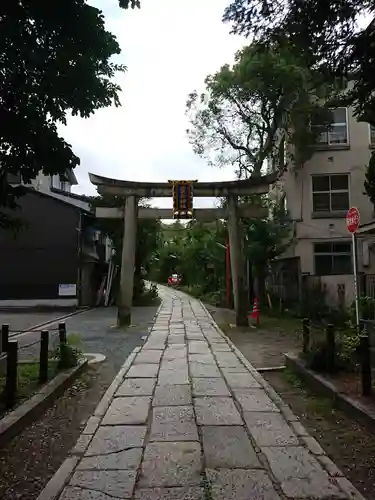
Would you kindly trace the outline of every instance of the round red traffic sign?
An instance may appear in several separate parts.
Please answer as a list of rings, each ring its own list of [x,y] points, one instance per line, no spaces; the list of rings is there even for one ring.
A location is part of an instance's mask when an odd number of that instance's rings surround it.
[[[360,214],[359,210],[355,207],[351,207],[348,211],[346,215],[346,220],[347,228],[350,233],[355,233],[357,230],[360,224]]]

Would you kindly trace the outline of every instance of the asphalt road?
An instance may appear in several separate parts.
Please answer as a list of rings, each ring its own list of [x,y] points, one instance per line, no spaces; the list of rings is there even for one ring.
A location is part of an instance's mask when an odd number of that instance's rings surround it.
[[[157,309],[153,307],[133,308],[133,325],[125,330],[115,328],[117,307],[91,309],[69,317],[65,319],[67,334],[78,334],[82,340],[84,352],[95,353],[100,353],[110,357],[116,369],[120,367],[124,359],[124,345],[129,344],[130,351],[138,345],[139,338],[147,332]],[[39,357],[40,328],[39,330],[11,336],[11,340],[17,340],[19,347],[19,359],[33,359]],[[50,331],[50,349],[54,348],[58,342],[57,323],[46,327],[41,327]],[[28,324],[28,328],[35,326],[43,318],[37,313],[29,313],[29,319],[23,319],[23,324]],[[45,321],[52,321],[56,318],[61,316],[62,312],[55,312],[54,316],[50,313],[44,317]]]
[[[105,354],[107,358],[103,363],[92,365],[55,403],[39,420],[22,432],[0,450],[0,500],[35,500],[40,492],[64,460],[80,435],[86,422],[127,357],[133,349],[143,343],[142,337],[148,334],[148,330],[158,309],[155,307],[133,308],[133,326],[125,330],[113,328],[116,320],[116,308],[97,308],[72,317],[66,320],[68,333],[78,333],[82,339],[85,352]],[[29,343],[36,334],[32,333],[21,337]]]

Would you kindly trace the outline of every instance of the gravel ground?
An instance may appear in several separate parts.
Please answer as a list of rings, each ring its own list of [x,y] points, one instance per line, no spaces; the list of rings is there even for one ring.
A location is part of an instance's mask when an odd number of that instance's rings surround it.
[[[374,431],[360,424],[342,411],[333,407],[331,399],[320,397],[305,388],[297,378],[288,372],[280,373],[273,373],[262,374],[279,394],[286,403],[290,405],[294,413],[300,417],[302,423],[306,428],[310,435],[314,436],[329,456],[359,491],[364,495],[367,500],[375,500],[375,438]]]
[[[218,325],[222,325],[224,332],[246,357],[257,369],[281,366],[285,364],[284,353],[299,352],[302,341],[297,336],[290,332],[270,330],[266,328],[257,329],[253,328],[223,328],[227,324],[235,324],[235,315],[234,311],[219,308],[206,304],[207,309],[210,313]]]
[[[375,500],[375,438],[374,431],[367,428],[348,416],[344,412],[333,407],[331,400],[319,396],[306,389],[296,377],[286,371],[284,372],[270,372],[261,374],[275,389],[286,403],[290,405],[294,413],[299,416],[310,435],[314,436],[333,461],[345,474],[348,478],[368,500]],[[257,368],[283,365],[285,361],[283,353],[300,350],[301,340],[291,333],[284,333],[280,331],[257,330],[252,328],[242,331],[235,329],[230,329],[225,332],[244,355]],[[217,323],[234,323],[234,312],[207,305],[207,308]]]
[[[92,413],[122,364],[133,349],[142,343],[141,337],[146,334],[158,307],[148,307],[146,308],[134,308],[133,319],[134,325],[125,331],[112,328],[116,319],[116,310],[112,308],[95,309],[70,318],[66,321],[68,333],[79,333],[84,343],[85,352],[106,354],[107,358],[105,362],[88,369],[37,422],[25,430],[0,450],[0,499],[5,500],[34,500],[61,464],[83,430],[85,423]]]

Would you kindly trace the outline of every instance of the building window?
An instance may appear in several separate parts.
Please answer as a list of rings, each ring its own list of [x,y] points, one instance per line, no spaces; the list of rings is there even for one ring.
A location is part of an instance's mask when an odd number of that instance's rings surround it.
[[[371,146],[375,147],[375,126],[373,125],[369,125],[370,142],[370,146]]]
[[[343,108],[336,108],[331,110],[332,114],[332,122],[328,129],[320,134],[319,138],[316,140],[319,145],[349,145],[348,129],[347,108],[341,107]]]
[[[347,211],[349,208],[349,176],[346,174],[333,174],[331,175],[312,175],[312,182],[313,206],[313,213],[328,213],[342,211]]]
[[[336,243],[330,242],[328,243],[314,243],[314,254],[315,274],[320,276],[329,275],[352,274],[352,260],[351,243],[347,242]]]

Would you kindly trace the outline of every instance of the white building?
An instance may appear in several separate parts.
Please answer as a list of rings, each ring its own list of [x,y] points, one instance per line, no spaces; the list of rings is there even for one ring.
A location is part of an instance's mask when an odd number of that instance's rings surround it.
[[[277,187],[280,196],[284,197],[285,203],[291,223],[294,237],[291,245],[284,256],[284,270],[279,265],[279,271],[286,281],[295,275],[294,281],[301,281],[301,277],[317,277],[325,287],[330,304],[336,304],[340,293],[347,304],[353,300],[354,296],[352,250],[351,237],[346,227],[346,211],[353,206],[357,207],[361,215],[361,225],[374,220],[374,207],[364,192],[365,173],[375,141],[375,131],[366,123],[357,121],[349,108],[338,108],[333,111],[333,123],[330,130],[322,134],[311,159],[299,170],[291,164]],[[374,293],[373,276],[375,277],[375,256],[371,248],[375,242],[375,237],[368,236],[358,238],[358,253],[359,271],[363,276],[362,282],[367,283],[366,294]],[[283,286],[287,287],[291,285],[285,281]]]

